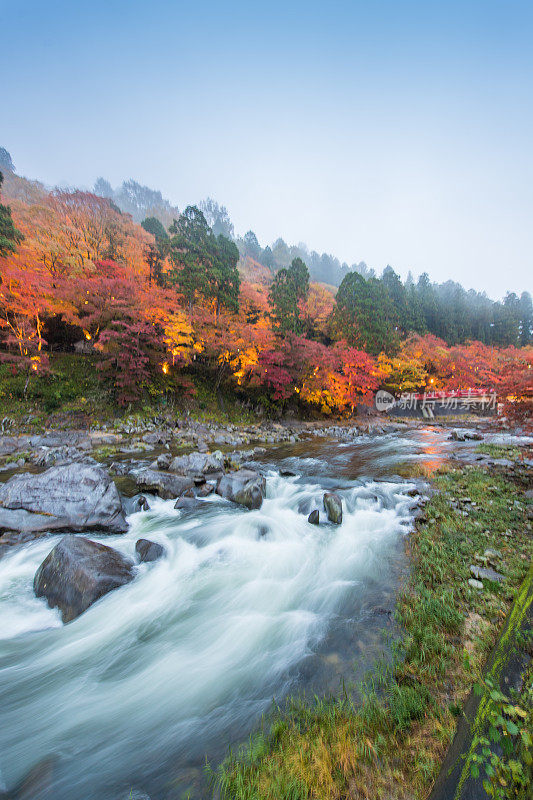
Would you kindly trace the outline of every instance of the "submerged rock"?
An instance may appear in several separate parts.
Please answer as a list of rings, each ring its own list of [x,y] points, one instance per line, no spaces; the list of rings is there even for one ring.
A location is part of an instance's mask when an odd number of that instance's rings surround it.
[[[99,466],[77,463],[64,466],[53,467],[40,474],[26,473],[14,476],[0,488],[0,530],[36,531],[54,531],[67,530],[79,532],[94,529],[112,533],[124,533],[127,527],[118,490],[106,471]]]
[[[316,509],[312,511],[311,512],[308,517],[308,522],[311,524],[318,525],[320,520],[319,519],[319,511],[320,510]]]
[[[81,614],[103,595],[130,582],[134,576],[133,563],[112,548],[84,537],[66,535],[52,550],[39,567],[34,578],[34,590],[37,597],[44,597],[51,608],[57,607],[61,611],[63,623],[69,622]]]
[[[125,514],[129,515],[143,511],[148,511],[150,507],[145,495],[139,494],[130,498],[124,497],[122,499],[123,506]]]
[[[140,561],[143,563],[156,561],[165,555],[165,549],[158,543],[145,539],[140,539],[136,541],[135,549]]]
[[[327,514],[328,520],[336,524],[342,524],[342,501],[338,494],[332,492],[330,493],[325,493],[323,499],[324,508]]]

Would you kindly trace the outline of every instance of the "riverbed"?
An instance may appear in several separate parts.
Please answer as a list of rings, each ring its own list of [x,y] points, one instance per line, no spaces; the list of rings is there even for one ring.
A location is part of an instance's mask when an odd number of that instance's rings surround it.
[[[44,775],[36,795],[47,800],[126,800],[129,796],[159,800],[207,796],[203,770],[206,758],[215,763],[256,728],[274,700],[280,704],[289,693],[328,693],[351,689],[379,659],[390,659],[390,643],[395,634],[392,616],[396,592],[405,567],[404,540],[413,522],[415,491],[424,492],[424,485],[400,477],[413,462],[423,461],[429,470],[439,467],[451,450],[446,431],[432,427],[378,436],[358,435],[353,442],[339,442],[322,435],[268,449],[254,464],[266,475],[267,496],[261,508],[251,512],[213,495],[195,513],[174,510],[174,501],[149,497],[150,510],[129,516],[129,532],[119,536],[93,536],[133,558],[136,539],[146,537],[162,544],[167,554],[159,563],[139,565],[135,581],[103,598],[76,620],[63,626],[58,613],[33,595],[32,581],[36,569],[60,537],[48,537],[18,548],[0,561],[0,789],[11,793],[39,764]],[[310,525],[306,519],[311,509],[322,509],[323,492],[334,489],[343,497],[343,525]]]

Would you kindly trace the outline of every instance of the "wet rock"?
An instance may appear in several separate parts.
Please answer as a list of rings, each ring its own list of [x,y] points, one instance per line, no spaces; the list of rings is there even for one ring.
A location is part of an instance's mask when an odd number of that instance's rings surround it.
[[[289,469],[280,469],[278,474],[282,477],[292,477],[296,476],[297,473],[296,473]]]
[[[220,496],[243,505],[248,508],[260,508],[266,491],[266,483],[264,477],[252,470],[242,469],[224,476],[218,482],[216,491]]]
[[[137,513],[143,511],[148,511],[150,507],[147,500],[145,496],[140,494],[130,498],[123,497],[122,500],[124,511],[126,515]]]
[[[65,466],[53,467],[40,474],[27,473],[13,476],[8,482],[0,486],[0,530],[37,531],[53,531],[68,530],[77,532],[94,529],[112,533],[123,533],[127,528],[118,491],[108,474],[100,466],[76,463]]]
[[[34,590],[37,597],[44,597],[51,608],[57,607],[61,612],[63,622],[67,623],[76,618],[100,598],[109,592],[130,582],[134,576],[133,564],[114,549],[83,537],[66,535],[52,550],[39,567],[34,578]]]
[[[180,496],[185,491],[193,486],[193,482],[191,478],[149,469],[142,469],[132,473],[138,487],[142,490],[155,493],[164,499],[172,499]]]
[[[234,502],[244,506],[249,509],[257,509],[261,507],[264,497],[264,493],[260,485],[254,481],[250,481],[235,493],[233,498]]]
[[[486,579],[495,582],[501,582],[505,580],[505,576],[497,572],[491,568],[482,567],[475,565],[470,565],[470,571],[476,580],[481,580]]]
[[[202,505],[202,501],[197,498],[193,490],[191,489],[180,496],[174,506],[175,509],[188,510],[193,510],[197,508]]]
[[[311,512],[308,517],[308,521],[310,524],[317,525],[319,524],[319,511],[320,510],[316,509],[312,511]]]
[[[159,559],[165,555],[165,550],[162,545],[147,539],[140,539],[136,541],[135,549],[141,563],[152,562]]]
[[[338,494],[330,492],[332,493],[325,493],[323,499],[324,508],[327,514],[328,520],[336,524],[342,524],[342,501]]]

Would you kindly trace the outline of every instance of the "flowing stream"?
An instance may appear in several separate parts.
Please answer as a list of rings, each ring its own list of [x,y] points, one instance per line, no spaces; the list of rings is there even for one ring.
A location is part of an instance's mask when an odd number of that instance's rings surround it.
[[[377,658],[386,654],[394,596],[404,561],[402,539],[411,524],[414,486],[397,475],[406,462],[421,458],[434,467],[446,456],[445,433],[427,429],[404,436],[359,437],[348,445],[318,438],[270,449],[260,464],[267,478],[267,498],[259,510],[249,512],[213,495],[194,513],[173,510],[174,502],[151,498],[151,510],[132,515],[127,535],[95,537],[133,558],[136,539],[144,536],[163,544],[167,556],[156,563],[140,565],[134,582],[107,595],[72,623],[63,626],[58,613],[32,594],[33,573],[60,537],[45,538],[16,549],[0,562],[0,789],[12,793],[38,764],[47,778],[32,797],[59,800],[117,800],[147,797],[164,800],[207,795],[201,769],[207,757],[215,763],[254,729],[275,698],[279,702],[289,692],[329,692],[361,677]],[[309,525],[306,517],[313,508],[322,508],[322,493],[335,487],[345,503],[343,525]],[[281,478],[279,469],[296,474]]]

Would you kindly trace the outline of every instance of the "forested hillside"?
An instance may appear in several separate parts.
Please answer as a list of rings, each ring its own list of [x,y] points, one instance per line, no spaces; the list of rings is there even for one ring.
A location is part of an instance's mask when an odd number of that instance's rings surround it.
[[[328,413],[351,412],[359,402],[368,403],[381,385],[395,392],[440,388],[495,387],[502,396],[522,396],[530,391],[531,379],[533,310],[530,294],[509,295],[500,303],[452,282],[434,285],[427,274],[403,282],[390,266],[378,277],[362,263],[349,267],[332,257],[287,245],[280,239],[263,249],[252,230],[238,238],[226,209],[210,199],[179,211],[157,192],[127,180],[117,191],[100,178],[93,192],[52,189],[16,175],[9,152],[0,152],[4,205],[0,206],[0,357],[10,375],[23,377],[16,390],[26,393],[31,385],[52,375],[51,354],[71,351],[93,360],[99,380],[120,406],[194,394],[197,375],[208,376],[217,389],[224,386],[246,400],[267,408],[292,406]]]

